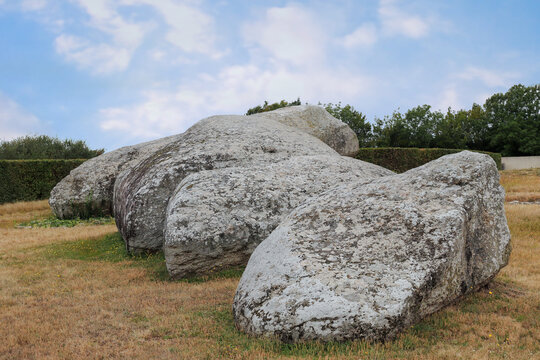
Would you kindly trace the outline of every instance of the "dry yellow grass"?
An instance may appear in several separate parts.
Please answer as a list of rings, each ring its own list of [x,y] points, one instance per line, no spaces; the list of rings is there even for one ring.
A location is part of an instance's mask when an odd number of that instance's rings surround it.
[[[511,170],[501,171],[501,183],[506,191],[506,201],[510,201],[533,202],[540,201],[540,169],[517,170]]]
[[[382,344],[370,344],[360,341],[344,344],[312,344],[286,345],[275,341],[250,338],[236,331],[232,322],[231,305],[238,278],[218,279],[200,283],[158,281],[148,268],[133,266],[136,261],[128,258],[115,262],[104,260],[75,260],[66,244],[82,248],[79,238],[95,238],[85,244],[100,243],[102,235],[113,232],[114,226],[92,226],[63,229],[0,229],[0,359],[103,359],[118,358],[153,359],[287,359],[300,358],[353,359],[540,359],[540,205],[507,204],[506,208],[508,221],[512,233],[513,249],[510,262],[487,288],[470,296],[423,321],[393,341]],[[10,221],[26,221],[29,214],[0,207],[0,217],[10,214]],[[21,209],[28,205],[11,205],[9,209]],[[35,211],[31,205],[27,211]]]
[[[52,214],[52,213],[47,200],[40,200],[38,201],[11,203],[0,205],[0,228],[12,228],[15,222],[19,222],[28,221],[38,217],[45,217]]]
[[[108,234],[116,232],[117,230],[115,225],[103,225],[101,226],[83,226],[72,228],[37,228],[27,229],[5,228],[0,228],[0,253],[5,252],[13,252],[13,251],[65,241],[71,241],[83,238],[96,238]]]

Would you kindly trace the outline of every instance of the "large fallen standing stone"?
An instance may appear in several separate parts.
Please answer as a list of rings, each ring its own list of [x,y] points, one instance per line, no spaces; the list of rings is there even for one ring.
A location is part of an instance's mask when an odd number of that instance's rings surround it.
[[[120,172],[132,166],[141,159],[156,151],[163,146],[173,141],[178,141],[181,135],[176,135],[131,146],[123,147],[88,160],[73,170],[52,189],[48,203],[57,217],[64,219],[79,217],[83,218],[91,216],[104,216],[113,214],[113,191],[116,178]]]
[[[180,182],[188,175],[199,171],[218,168],[251,166],[282,161],[294,156],[307,155],[339,155],[336,151],[317,138],[297,127],[290,127],[272,119],[276,116],[269,112],[262,114],[247,116],[215,116],[201,120],[184,133],[181,142],[172,143],[120,174],[116,182],[114,192],[114,210],[116,222],[129,252],[153,251],[161,249],[164,241],[165,214],[169,199]],[[290,107],[288,120],[292,116],[296,108],[299,114],[303,114],[307,107]]]
[[[371,182],[359,182],[341,185],[305,202],[293,211],[254,252],[240,281],[234,300],[233,310],[236,326],[249,334],[278,337],[291,342],[306,340],[339,341],[357,338],[376,340],[390,339],[400,331],[462,296],[486,284],[507,264],[510,252],[510,236],[504,212],[504,192],[499,183],[499,176],[495,163],[489,156],[466,151],[443,157],[402,174],[376,179]]]
[[[341,155],[354,157],[359,152],[359,142],[357,137],[353,130],[346,124],[340,120],[336,119],[321,106],[304,105],[294,106],[281,108],[273,111],[251,115],[252,116],[262,117],[274,120],[286,125],[297,128],[320,139],[335,150]]]
[[[216,170],[202,171],[188,176],[182,181],[169,201],[166,221],[164,250],[167,267],[172,278],[180,278],[189,276],[206,274],[226,268],[246,265],[249,257],[258,244],[268,236],[291,211],[311,196],[317,195],[340,183],[377,178],[394,174],[390,170],[349,157],[320,155],[318,156],[297,156],[285,161],[261,166],[228,168]]]

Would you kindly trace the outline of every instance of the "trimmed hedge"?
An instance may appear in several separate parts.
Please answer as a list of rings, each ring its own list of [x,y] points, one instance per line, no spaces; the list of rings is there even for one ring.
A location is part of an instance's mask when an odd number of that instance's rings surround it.
[[[461,152],[461,149],[422,148],[361,148],[355,158],[365,161],[376,164],[396,172],[400,173],[419,166],[445,155]],[[499,170],[502,169],[501,162],[501,154],[481,151],[474,151],[486,154],[493,158]]]
[[[67,160],[0,160],[0,204],[10,202],[39,200],[49,198],[51,189],[72,170],[83,163],[86,159],[71,159]]]

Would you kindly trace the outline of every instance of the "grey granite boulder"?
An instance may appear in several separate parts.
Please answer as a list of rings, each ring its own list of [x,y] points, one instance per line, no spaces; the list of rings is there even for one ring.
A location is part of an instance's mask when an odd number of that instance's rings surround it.
[[[199,171],[221,168],[254,166],[286,160],[292,156],[311,155],[327,155],[340,156],[337,152],[320,140],[301,129],[283,124],[272,119],[274,115],[270,112],[253,116],[215,116],[201,120],[190,128],[183,134],[182,141],[169,144],[118,176],[114,191],[114,210],[116,223],[130,252],[153,251],[161,249],[164,241],[164,232],[166,209],[170,198],[177,186],[186,176]],[[302,106],[297,110],[303,114]]]
[[[160,139],[131,146],[123,147],[88,160],[73,170],[52,189],[49,200],[49,204],[57,217],[64,219],[80,217],[113,215],[113,191],[116,178],[120,172],[132,166],[137,162],[170,142],[178,140],[181,134]]]
[[[336,119],[321,106],[304,105],[294,106],[281,108],[270,112],[256,114],[251,116],[274,120],[286,125],[297,128],[318,138],[338,152],[340,155],[353,157],[359,152],[359,144],[357,136],[349,126],[340,120]]]
[[[366,181],[343,184],[305,202],[294,210],[254,251],[239,284],[234,300],[233,309],[236,326],[249,334],[278,337],[285,341],[320,340],[324,341],[363,338],[374,340],[390,339],[400,331],[462,296],[487,284],[508,261],[510,250],[510,236],[504,212],[504,192],[499,183],[499,176],[495,163],[489,156],[465,151],[443,157],[402,174]]]
[[[348,157],[329,155],[296,156],[284,161],[261,166],[227,168],[223,169],[203,171],[190,175],[182,181],[169,201],[166,218],[164,250],[167,267],[172,278],[181,278],[186,276],[207,274],[224,268],[246,265],[250,255],[259,243],[267,237],[290,212],[308,198],[319,194],[338,184],[354,181],[372,179],[394,174],[390,171],[379,166]]]

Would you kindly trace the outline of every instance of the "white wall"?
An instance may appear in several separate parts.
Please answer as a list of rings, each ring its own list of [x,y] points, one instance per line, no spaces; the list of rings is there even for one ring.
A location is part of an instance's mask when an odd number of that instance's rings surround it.
[[[513,170],[533,168],[540,168],[540,156],[524,156],[520,157],[502,157],[502,166],[503,170]]]

